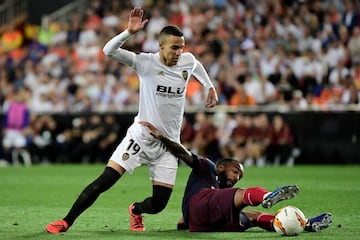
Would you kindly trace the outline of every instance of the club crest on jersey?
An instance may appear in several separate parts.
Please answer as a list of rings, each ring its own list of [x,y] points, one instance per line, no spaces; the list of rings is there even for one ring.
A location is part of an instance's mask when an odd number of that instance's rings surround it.
[[[186,81],[188,77],[188,72],[185,70],[183,70],[182,73],[183,80]]]
[[[124,161],[128,160],[130,155],[128,153],[124,153],[122,156],[122,160]]]

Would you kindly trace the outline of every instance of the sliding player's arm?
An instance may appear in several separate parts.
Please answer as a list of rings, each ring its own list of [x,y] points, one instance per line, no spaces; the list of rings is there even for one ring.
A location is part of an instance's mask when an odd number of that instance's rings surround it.
[[[142,121],[141,120],[140,124],[149,128],[149,133],[156,138],[160,140],[171,153],[178,158],[182,160],[191,167],[195,166],[194,165],[194,162],[197,162],[197,157],[194,155],[181,144],[177,143],[162,135],[151,123]]]

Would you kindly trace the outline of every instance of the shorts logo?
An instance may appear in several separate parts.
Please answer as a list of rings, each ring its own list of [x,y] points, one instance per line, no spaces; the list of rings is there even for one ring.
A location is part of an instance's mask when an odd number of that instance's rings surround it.
[[[124,153],[122,156],[122,160],[124,161],[128,160],[130,155],[128,153]]]
[[[185,70],[183,70],[182,73],[183,80],[186,81],[188,77],[188,72]]]

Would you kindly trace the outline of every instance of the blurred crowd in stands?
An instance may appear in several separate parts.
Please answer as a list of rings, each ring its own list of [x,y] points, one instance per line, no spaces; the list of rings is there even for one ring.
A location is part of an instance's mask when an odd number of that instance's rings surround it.
[[[102,49],[106,41],[126,28],[129,10],[136,5],[141,5],[145,11],[145,17],[149,19],[145,31],[139,33],[126,43],[125,47],[131,51],[158,51],[157,35],[161,28],[168,24],[175,24],[183,29],[186,41],[185,51],[190,51],[197,56],[206,68],[218,91],[220,105],[237,107],[242,106],[285,106],[291,109],[328,109],[360,104],[360,0],[214,0],[210,1],[194,0],[137,0],[131,1],[109,0],[92,0],[83,17],[75,13],[65,22],[45,22],[40,26],[25,22],[19,25],[10,24],[0,34],[0,113],[7,114],[10,109],[17,109],[24,113],[22,121],[18,119],[15,129],[21,129],[25,126],[31,126],[34,120],[41,115],[50,116],[54,113],[95,113],[127,111],[137,106],[138,96],[138,78],[133,70],[103,56]],[[204,95],[201,85],[193,78],[189,84],[187,91],[188,106],[202,107]],[[252,155],[259,156],[259,147],[250,147],[239,139],[238,143],[220,150],[220,154],[235,154],[242,159],[244,144]],[[233,122],[250,122],[246,117],[237,116]],[[13,103],[24,102],[25,106],[10,107]],[[223,145],[223,136],[213,136]],[[45,120],[47,127],[51,128],[51,120]],[[194,144],[204,144],[195,137]],[[262,121],[253,118],[254,124]],[[227,135],[231,134],[227,128]]]
[[[294,134],[291,127],[285,120],[281,114],[270,115],[263,113],[248,114],[238,113],[231,114],[222,112],[218,112],[214,114],[210,114],[202,112],[197,112],[192,124],[185,116],[181,134],[181,141],[186,147],[194,152],[212,159],[217,160],[224,157],[234,157],[243,162],[245,166],[254,166],[262,167],[268,165],[286,165],[290,167],[294,165],[296,159],[300,154],[300,150],[297,146],[296,136]]]
[[[126,129],[124,116],[120,115],[91,113],[91,114],[60,118],[50,114],[29,115],[24,109],[24,121],[16,128],[7,129],[8,133],[4,137],[3,153],[0,152],[0,165],[21,165],[63,163],[105,163],[125,133]],[[218,111],[214,113],[206,112],[198,112],[192,115],[184,116],[181,132],[181,142],[193,152],[210,158],[215,161],[224,157],[235,157],[248,166],[284,165],[293,166],[300,153],[293,130],[281,114],[250,113],[230,113],[223,111]],[[17,106],[18,111],[23,110],[21,106]]]
[[[102,47],[107,40],[126,28],[129,10],[135,5],[142,5],[149,21],[144,32],[138,34],[127,43],[127,48],[134,51],[158,51],[157,34],[165,24],[177,24],[183,29],[186,40],[186,51],[190,51],[197,55],[208,71],[218,90],[221,105],[235,106],[285,104],[306,108],[310,105],[320,106],[342,104],[359,104],[360,74],[360,5],[359,0],[330,0],[326,1],[284,0],[235,0],[187,1],[171,0],[145,1],[93,0],[84,17],[74,13],[67,22],[45,22],[40,26],[25,23],[19,27],[10,25],[2,32],[0,50],[0,97],[1,109],[4,110],[18,88],[26,88],[28,95],[28,106],[32,112],[66,112],[121,111],[130,106],[137,106],[138,78],[131,69],[105,57],[102,52]],[[197,81],[192,80],[187,93],[189,105],[196,106],[202,103],[203,92]]]

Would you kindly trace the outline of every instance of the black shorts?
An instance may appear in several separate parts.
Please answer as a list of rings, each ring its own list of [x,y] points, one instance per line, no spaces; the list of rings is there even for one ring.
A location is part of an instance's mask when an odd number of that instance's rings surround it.
[[[235,188],[231,188],[227,189],[204,189],[193,195],[190,200],[189,205],[189,230],[195,232],[238,232],[245,231],[249,227],[247,222],[248,218],[243,214],[240,220],[240,209],[237,209],[234,205],[234,196],[237,189]]]

